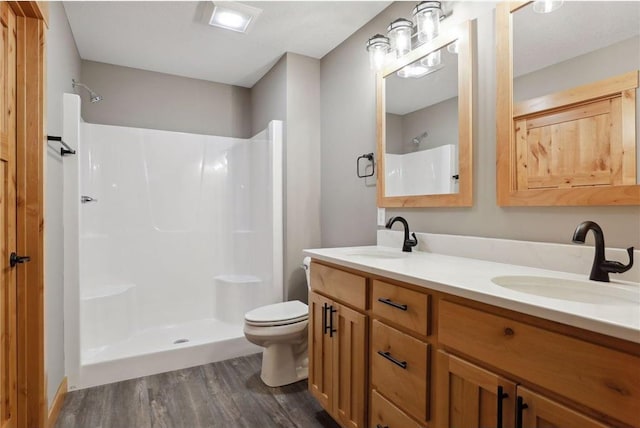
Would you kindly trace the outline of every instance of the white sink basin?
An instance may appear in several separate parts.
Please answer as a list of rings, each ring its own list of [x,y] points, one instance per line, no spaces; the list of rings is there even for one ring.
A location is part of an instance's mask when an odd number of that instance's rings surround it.
[[[379,259],[398,259],[407,257],[409,253],[405,253],[398,250],[399,251],[388,250],[376,248],[372,248],[368,249],[362,249],[353,251],[347,254],[350,256],[355,256],[368,258]]]
[[[583,303],[610,305],[640,305],[640,288],[636,286],[617,283],[601,283],[593,281],[580,281],[548,277],[526,276],[498,276],[490,280],[497,285],[515,291],[550,298]]]

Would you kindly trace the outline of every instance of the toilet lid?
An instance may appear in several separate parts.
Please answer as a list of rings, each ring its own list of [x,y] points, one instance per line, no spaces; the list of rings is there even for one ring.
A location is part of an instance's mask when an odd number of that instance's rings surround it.
[[[266,325],[289,324],[308,319],[308,305],[296,300],[294,301],[283,302],[260,307],[250,311],[245,314],[245,320],[249,323],[253,324]]]

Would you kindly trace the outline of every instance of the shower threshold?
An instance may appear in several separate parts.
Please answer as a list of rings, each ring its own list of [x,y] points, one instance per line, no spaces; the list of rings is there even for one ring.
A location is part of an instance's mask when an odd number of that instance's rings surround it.
[[[79,379],[75,385],[70,385],[70,389],[78,389],[204,364],[259,352],[261,348],[248,342],[244,337],[243,325],[231,324],[212,319],[200,320],[142,330],[123,341],[106,346],[89,349],[83,352]]]

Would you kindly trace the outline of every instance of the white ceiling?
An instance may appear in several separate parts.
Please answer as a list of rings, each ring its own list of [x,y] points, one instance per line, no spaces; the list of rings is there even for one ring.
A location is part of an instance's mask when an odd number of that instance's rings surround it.
[[[249,1],[243,3],[263,10],[247,35],[206,25],[205,16],[208,2],[174,2],[154,1],[132,2],[110,1],[74,1],[63,3],[81,58],[89,60],[217,82],[247,87],[253,86],[286,51],[320,59],[389,5],[390,1]],[[363,55],[367,55],[363,44]]]

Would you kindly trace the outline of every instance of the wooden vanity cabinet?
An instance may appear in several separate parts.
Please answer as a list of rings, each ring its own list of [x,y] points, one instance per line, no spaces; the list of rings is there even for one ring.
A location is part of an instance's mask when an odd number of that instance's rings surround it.
[[[399,428],[552,428],[640,427],[640,345],[429,289],[369,274],[313,262],[311,269],[309,348],[309,389],[327,411],[344,427]]]
[[[366,298],[366,279],[334,268],[312,263],[311,268],[311,291],[309,295],[309,390],[327,412],[345,428],[364,428],[366,422],[367,354],[366,350],[367,338],[367,315],[346,306],[343,301],[328,295],[319,294],[316,290],[346,297],[351,303],[362,304],[363,310]],[[339,282],[346,280],[356,287],[361,285],[359,293],[355,293],[351,290],[344,292],[349,285]]]

